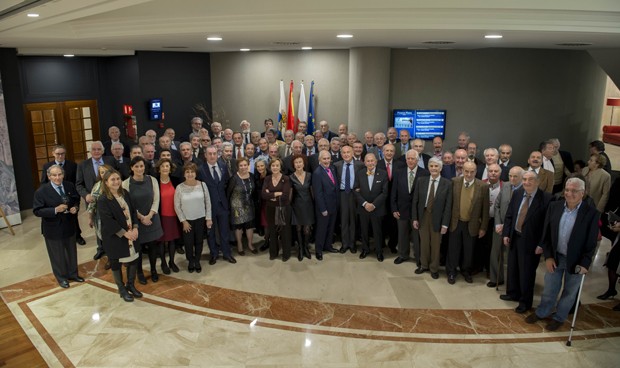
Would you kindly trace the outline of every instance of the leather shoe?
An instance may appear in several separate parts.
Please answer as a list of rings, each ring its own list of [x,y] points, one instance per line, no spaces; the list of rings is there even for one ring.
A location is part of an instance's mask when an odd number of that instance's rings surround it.
[[[349,247],[342,246],[339,251],[339,253],[343,254],[346,253],[346,252],[348,248]]]
[[[468,283],[472,283],[473,281],[472,276],[468,273],[467,273],[463,275],[466,282]]]
[[[332,253],[336,253],[340,252],[336,249],[332,247],[331,247],[327,249],[328,252]]]
[[[382,255],[381,253],[377,255],[377,259],[379,262],[383,262],[384,260],[384,258],[383,253]]]
[[[261,251],[265,251],[265,250],[269,249],[269,245],[267,242],[265,243],[261,246],[260,246],[259,250]]]
[[[86,242],[84,238],[80,236],[77,236],[76,239],[76,243],[83,246],[84,244],[85,246]]]
[[[230,257],[225,257],[223,258],[229,262],[229,263],[233,264],[237,263],[236,259],[232,256],[228,256]]]
[[[437,272],[431,272],[431,277],[434,279],[438,279],[439,277],[439,273]]]
[[[564,323],[553,319],[545,326],[545,328],[546,330],[551,331],[555,331],[560,328],[563,324]]]
[[[201,265],[199,264],[201,263],[196,263],[195,265],[195,269],[197,273],[201,273],[202,269]]]
[[[421,274],[427,271],[428,271],[428,270],[421,267],[419,267],[413,272],[416,274]]]
[[[531,308],[528,308],[522,305],[520,305],[516,307],[515,310],[516,313],[522,314],[528,311]]]
[[[617,291],[615,290],[612,291],[608,290],[603,294],[596,297],[596,298],[600,300],[605,300],[610,299],[616,296],[617,295]]]
[[[352,247],[350,251],[352,254],[353,254],[357,253],[357,249],[356,247]]]
[[[97,250],[97,251],[93,258],[94,260],[98,260],[103,257],[103,255],[106,253],[102,250]]]
[[[176,249],[176,253],[181,254],[185,254],[185,251],[183,247],[182,246],[177,248]]]
[[[145,285],[147,284],[147,281],[144,274],[142,273],[138,273],[137,276],[138,280],[140,284]]]
[[[498,283],[490,281],[485,285],[490,288],[497,287],[499,284],[499,286],[504,285],[504,282],[500,282]]]
[[[216,264],[217,258],[218,257],[211,257],[209,261],[209,265],[213,265]]]
[[[406,259],[402,257],[398,256],[394,261],[394,264],[400,264],[406,261]]]
[[[70,287],[68,281],[64,280],[59,282],[59,286],[63,288],[68,288]]]
[[[152,272],[151,275],[151,280],[154,282],[158,282],[159,278],[158,273],[156,272]]]
[[[392,254],[396,254],[398,252],[396,247],[390,247],[390,250]]]
[[[500,294],[500,299],[506,301],[518,301],[518,299],[514,298],[511,296],[507,294],[502,294],[501,296]]]
[[[79,276],[77,276],[73,278],[69,278],[69,280],[73,281],[80,282],[80,283],[85,282],[85,279]]]
[[[316,255],[316,259],[320,261],[324,260],[323,259],[323,258],[322,254],[317,253]]]
[[[542,319],[535,314],[537,313],[533,313],[526,317],[525,322],[529,324],[533,324]]]
[[[188,267],[188,271],[189,273],[193,273],[195,270],[194,266],[192,265],[194,264],[190,264]]]
[[[370,251],[364,250],[362,250],[359,257],[361,259],[365,259],[367,256],[369,252]]]
[[[448,277],[448,283],[452,285],[455,284],[456,279],[456,275],[452,274],[449,274]]]

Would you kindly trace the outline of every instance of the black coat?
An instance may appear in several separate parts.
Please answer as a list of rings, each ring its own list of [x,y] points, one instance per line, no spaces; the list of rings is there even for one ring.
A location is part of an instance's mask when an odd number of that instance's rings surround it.
[[[64,180],[70,182],[75,185],[76,183],[77,164],[74,162],[66,159],[63,165],[64,175]],[[57,163],[54,160],[45,164],[42,169],[41,181],[39,182],[42,184],[49,183],[49,180],[47,176],[47,170],[53,165]]]
[[[400,212],[400,219],[411,219],[413,197],[415,192],[416,184],[421,177],[429,176],[430,174],[428,171],[419,167],[417,168],[411,193],[409,193],[408,169],[407,167],[403,168],[402,167],[394,172],[392,183],[392,187],[390,195],[391,207],[391,212]]]
[[[536,247],[540,245],[543,233],[544,222],[549,204],[552,200],[552,194],[538,189],[530,204],[523,224],[522,231],[523,244],[527,244],[533,252]],[[518,215],[525,191],[522,186],[514,192],[505,217],[502,236],[513,238],[518,219]]]
[[[116,199],[108,199],[105,195],[101,195],[97,202],[97,210],[100,217],[101,223],[102,244],[107,255],[112,259],[118,259],[129,256],[129,244],[128,239],[123,236],[118,234],[122,230],[128,230],[126,217]],[[123,190],[125,201],[129,208],[129,212],[132,218],[131,221],[134,226],[138,224],[136,212],[132,207],[130,197],[128,193]],[[137,252],[141,249],[137,240],[134,244],[134,248]]]
[[[388,180],[387,173],[381,169],[375,168],[374,178],[372,188],[369,188],[368,181],[367,170],[365,169],[360,170],[356,173],[355,184],[355,193],[357,201],[358,214],[367,214],[373,217],[380,217],[386,215],[386,203],[388,200]],[[375,206],[375,210],[371,212],[367,212],[362,206],[365,201],[371,203]]]
[[[75,215],[68,213],[56,213],[54,208],[64,203],[63,199],[50,182],[39,187],[34,195],[33,204],[33,211],[36,216],[41,218],[41,232],[47,238],[55,240],[65,239],[70,237],[75,234],[76,230],[75,221]],[[69,208],[79,205],[80,197],[73,184],[64,180],[62,184],[64,193],[68,198],[68,203]]]

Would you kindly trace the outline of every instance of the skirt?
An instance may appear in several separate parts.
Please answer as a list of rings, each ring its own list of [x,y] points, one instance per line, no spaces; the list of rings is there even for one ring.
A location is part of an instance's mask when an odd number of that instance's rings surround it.
[[[180,224],[176,216],[161,216],[161,223],[163,234],[157,241],[173,241],[179,239],[181,236],[180,228]]]

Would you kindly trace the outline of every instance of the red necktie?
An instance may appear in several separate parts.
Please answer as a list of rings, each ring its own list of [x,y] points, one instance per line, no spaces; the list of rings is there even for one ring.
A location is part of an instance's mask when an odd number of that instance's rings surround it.
[[[335,180],[332,174],[330,169],[328,168],[326,168],[326,171],[330,179],[335,186]]]
[[[237,155],[237,159],[239,159],[243,157],[242,154],[241,149],[240,147],[236,148],[238,149]]]
[[[390,168],[391,164],[387,163],[389,164],[386,164],[387,173],[389,181],[390,179],[391,181],[391,170]]]

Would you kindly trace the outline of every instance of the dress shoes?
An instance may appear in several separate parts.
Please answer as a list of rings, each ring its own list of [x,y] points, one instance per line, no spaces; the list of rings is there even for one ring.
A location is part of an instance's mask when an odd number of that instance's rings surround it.
[[[527,312],[530,308],[527,308],[527,307],[523,305],[520,305],[515,308],[515,312],[519,314],[523,314]]]
[[[317,253],[316,255],[316,259],[320,261],[324,260],[323,259],[323,258],[322,254]]]
[[[202,269],[201,265],[199,265],[201,264],[197,262],[194,267],[197,273],[201,273]]]
[[[195,270],[194,266],[195,265],[191,264],[188,267],[188,271],[189,273],[193,273]]]
[[[472,282],[473,284],[473,279],[471,274],[467,273],[466,272],[463,276],[466,282],[471,284]]]
[[[507,294],[503,294],[498,297],[502,300],[507,301],[518,301],[517,299]]]
[[[159,278],[158,273],[155,271],[154,270],[151,274],[151,278],[152,282],[158,282]]]
[[[172,272],[171,271],[167,263],[166,262],[162,262],[161,264],[162,272],[167,275],[168,275]]]
[[[615,290],[607,290],[604,294],[597,296],[597,299],[602,300],[604,300],[611,299],[617,295],[617,291]]]
[[[85,279],[79,276],[77,276],[73,278],[69,278],[69,280],[78,282],[80,283],[85,282]]]
[[[239,256],[245,256],[245,252],[242,250],[240,251],[238,251]]]
[[[357,253],[357,249],[356,247],[352,247],[350,250],[350,251],[352,254],[356,254]]]
[[[394,260],[394,264],[400,264],[406,261],[408,259],[399,256]]]
[[[81,236],[77,236],[76,239],[76,243],[82,246],[86,244],[86,243],[85,239]]]
[[[185,254],[185,251],[183,247],[182,246],[177,248],[176,249],[176,253],[181,254]]]
[[[439,273],[437,272],[431,272],[431,277],[434,279],[438,279],[439,277]]]
[[[449,274],[448,277],[448,283],[452,285],[455,284],[456,280],[456,275],[454,274]]]
[[[361,259],[365,259],[367,256],[369,252],[370,251],[364,250],[362,250],[359,257]]]
[[[555,331],[559,329],[563,324],[564,323],[553,319],[545,326],[545,328],[546,330],[551,331]]]
[[[236,259],[231,255],[232,256],[224,257],[224,260],[228,261],[229,263],[233,264],[237,263]]]
[[[209,265],[215,265],[217,260],[217,257],[211,257],[209,261]]]
[[[419,267],[413,272],[416,274],[421,274],[429,270],[427,269],[425,269],[421,267]]]
[[[255,247],[254,249],[250,249],[251,253],[254,254],[258,254],[258,251]]]
[[[526,317],[525,322],[529,324],[533,324],[542,319],[535,314],[537,313],[533,313]]]
[[[328,252],[333,253],[338,253],[340,252],[336,249],[332,247],[331,247],[327,249]]]
[[[138,273],[137,276],[138,280],[140,284],[145,285],[147,284],[147,281],[145,275],[142,273]]]
[[[169,262],[169,267],[174,273],[178,273],[180,271],[177,265],[172,261]]]
[[[339,251],[339,253],[343,254],[346,253],[347,249],[349,249],[348,247],[342,246]]]
[[[500,282],[498,283],[490,281],[485,285],[490,288],[497,287],[499,284],[499,286],[504,285],[504,282]]]
[[[265,250],[269,249],[269,245],[266,241],[265,244],[263,244],[260,248],[259,247],[260,251],[265,251]]]
[[[396,247],[390,247],[390,250],[392,254],[397,254],[397,252],[398,252]]]
[[[63,288],[69,288],[70,286],[69,287],[69,282],[66,280],[64,280],[59,282],[59,286]]]
[[[283,256],[282,259],[283,262],[287,262],[290,258],[290,257]]]
[[[97,251],[93,258],[94,260],[98,260],[103,257],[103,255],[106,253],[101,249],[99,250],[97,250]]]
[[[379,262],[383,262],[384,261],[384,257],[382,253],[381,253],[377,255],[377,259]]]

